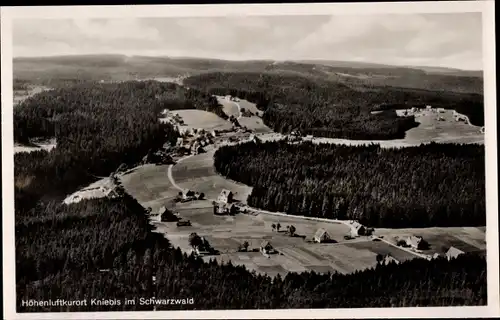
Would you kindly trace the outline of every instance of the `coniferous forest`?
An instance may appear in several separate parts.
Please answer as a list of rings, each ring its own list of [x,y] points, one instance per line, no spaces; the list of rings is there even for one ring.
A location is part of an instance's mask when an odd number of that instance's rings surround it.
[[[383,149],[379,145],[354,146],[306,143],[290,144],[285,141],[256,144],[247,143],[236,146],[225,146],[219,149],[214,156],[216,170],[223,175],[254,187],[247,202],[254,207],[291,214],[344,220],[353,219],[374,227],[403,228],[465,226],[482,226],[486,225],[484,146],[474,145],[440,144],[433,143],[416,147]]]
[[[453,109],[468,116],[472,124],[480,126],[484,125],[483,96],[479,94],[457,93],[393,87],[387,86],[356,85],[350,86],[342,83],[329,81],[323,79],[286,74],[267,74],[243,72],[239,73],[208,73],[190,77],[183,81],[187,85],[213,94],[222,95],[230,94],[255,103],[257,107],[265,111],[263,118],[264,123],[277,132],[286,133],[297,130],[305,135],[362,140],[384,140],[404,138],[405,132],[417,125],[413,117],[398,117],[393,107],[381,113],[372,114],[371,111],[386,109],[382,106],[391,105],[400,109],[430,105],[436,108]]]
[[[306,273],[293,273],[273,279],[247,271],[244,267],[227,264],[208,263],[173,248],[163,236],[152,232],[144,208],[126,194],[123,198],[88,200],[67,206],[61,202],[62,198],[93,181],[100,175],[107,176],[122,164],[134,165],[150,150],[159,147],[165,140],[174,140],[177,136],[172,126],[158,123],[158,112],[163,109],[197,108],[216,112],[220,109],[212,97],[194,89],[186,90],[178,86],[150,81],[113,84],[80,84],[38,94],[26,100],[14,110],[15,141],[25,142],[34,137],[57,138],[57,147],[49,151],[15,154],[15,207],[16,283],[17,307],[19,312],[68,311],[153,310],[153,305],[125,305],[122,299],[156,298],[194,298],[194,305],[157,306],[157,310],[172,308],[201,309],[360,307],[383,307],[461,305],[486,304],[486,261],[482,256],[464,255],[450,262],[440,258],[432,261],[415,260],[396,265],[381,266],[349,275]],[[94,306],[45,308],[22,306],[22,300],[39,300],[118,299],[121,304]],[[462,165],[467,167],[468,161],[465,157]]]

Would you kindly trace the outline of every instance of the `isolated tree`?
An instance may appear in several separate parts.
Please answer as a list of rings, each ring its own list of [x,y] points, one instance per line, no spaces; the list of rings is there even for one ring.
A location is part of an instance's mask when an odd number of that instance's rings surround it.
[[[296,228],[292,225],[290,225],[289,230],[290,236],[294,237],[293,236],[295,235]]]
[[[203,243],[203,241],[199,235],[196,234],[198,233],[191,233],[189,237],[189,243],[193,249],[199,248]]]
[[[279,223],[277,223],[276,228],[279,233],[280,227],[281,229],[281,224]]]
[[[274,224],[271,225],[272,227],[273,232],[276,228],[276,224],[272,223]]]
[[[202,192],[201,194],[200,192],[199,199],[202,200],[205,198],[205,194]]]

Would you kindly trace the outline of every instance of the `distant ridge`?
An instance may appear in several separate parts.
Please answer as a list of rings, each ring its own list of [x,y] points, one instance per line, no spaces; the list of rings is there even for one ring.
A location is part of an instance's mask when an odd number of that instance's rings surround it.
[[[187,62],[202,61],[210,63],[242,64],[255,63],[268,63],[274,65],[293,63],[315,65],[322,65],[337,68],[346,68],[361,69],[365,68],[374,69],[406,69],[421,70],[430,74],[438,74],[455,75],[473,77],[483,77],[483,70],[466,70],[454,68],[430,66],[408,66],[392,65],[368,62],[331,60],[319,59],[295,60],[252,59],[248,60],[235,60],[211,58],[190,57],[158,56],[133,55],[129,56],[122,54],[84,54],[82,55],[69,55],[51,56],[29,57],[15,57],[12,61],[35,61],[39,60],[48,61],[66,61],[86,59],[115,59],[123,61],[133,61],[134,59],[158,61],[182,61]]]
[[[120,81],[182,76],[183,77],[206,73],[220,72],[274,74],[305,77],[314,80],[323,80],[341,83],[354,87],[363,88],[373,88],[381,86],[387,86],[438,91],[444,91],[483,94],[483,79],[481,71],[470,71],[447,68],[433,67],[396,66],[373,63],[326,60],[287,60],[283,61],[271,60],[229,60],[189,57],[153,56],[113,54],[90,54],[88,55],[74,55],[35,57],[18,57],[13,59],[14,79],[24,81],[36,81],[40,84],[50,87],[55,82],[76,80],[81,81]]]

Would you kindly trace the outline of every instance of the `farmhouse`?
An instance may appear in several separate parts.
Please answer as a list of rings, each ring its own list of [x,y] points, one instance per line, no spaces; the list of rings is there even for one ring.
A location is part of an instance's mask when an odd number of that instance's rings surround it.
[[[325,229],[321,228],[317,230],[314,236],[314,242],[320,243],[327,242],[332,239],[328,233]]]
[[[426,110],[431,111],[432,111],[432,106],[428,105],[426,106]]]
[[[223,189],[219,196],[218,195],[217,202],[224,203],[231,203],[233,200],[233,193],[230,191],[226,189]]]
[[[359,223],[358,221],[351,221],[349,222],[350,232],[350,236],[352,237],[356,237],[360,236],[369,235],[371,234],[372,230],[367,228]]]
[[[437,112],[440,113],[445,113],[445,109],[443,108],[437,108]]]
[[[423,238],[419,236],[410,236],[405,240],[407,245],[412,248],[415,249],[420,249],[422,245],[422,242]]]
[[[264,255],[266,255],[272,253],[274,250],[272,246],[269,241],[264,241],[261,243],[260,250]]]
[[[447,254],[445,254],[448,260],[450,260],[458,257],[460,255],[465,253],[463,251],[458,249],[454,247],[450,247],[446,253]]]

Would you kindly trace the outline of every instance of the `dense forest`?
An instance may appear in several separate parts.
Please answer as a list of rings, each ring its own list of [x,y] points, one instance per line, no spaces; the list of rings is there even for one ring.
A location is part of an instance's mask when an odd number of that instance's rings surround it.
[[[19,312],[62,311],[152,310],[153,305],[123,305],[123,298],[194,298],[195,305],[160,306],[156,309],[194,309],[333,307],[366,307],[430,305],[474,305],[486,303],[485,258],[467,255],[451,262],[439,259],[432,261],[416,260],[398,265],[383,266],[350,275],[305,273],[273,279],[252,273],[242,267],[229,264],[205,263],[200,259],[183,254],[159,234],[153,232],[144,208],[126,194],[123,198],[88,200],[67,206],[60,201],[63,197],[95,179],[95,175],[107,176],[123,163],[132,165],[151,149],[177,136],[172,127],[158,122],[158,112],[164,108],[218,108],[209,96],[193,89],[185,90],[175,85],[152,82],[132,82],[116,84],[86,84],[40,93],[26,100],[15,111],[15,134],[17,142],[36,137],[56,137],[58,145],[54,150],[15,154],[15,224],[17,308]],[[81,307],[23,307],[21,301],[31,299],[42,300],[119,299],[122,304]],[[418,277],[413,271],[419,269]]]
[[[483,96],[479,94],[458,93],[373,85],[350,85],[338,82],[294,75],[267,74],[243,72],[239,73],[209,73],[190,77],[184,80],[185,85],[210,93],[221,95],[230,94],[256,103],[258,108],[265,110],[263,118],[265,124],[281,133],[287,133],[298,129],[304,134],[310,134],[324,137],[369,140],[383,140],[404,138],[406,131],[417,125],[413,117],[398,117],[395,111],[374,114],[370,112],[380,109],[379,105],[392,105],[404,108],[410,108],[416,105],[429,105],[449,109],[454,109],[469,116],[471,122],[476,125],[484,126]]]
[[[174,141],[177,136],[172,126],[158,122],[159,112],[164,109],[188,109],[197,108],[219,113],[223,112],[215,98],[195,90],[187,90],[176,85],[151,81],[149,82],[131,82],[115,84],[106,84],[84,83],[74,87],[45,91],[27,99],[14,109],[14,137],[17,142],[28,143],[31,138],[56,138],[57,148],[49,152],[39,151],[28,154],[23,153],[15,155],[15,168],[16,186],[27,193],[43,195],[56,194],[76,188],[93,180],[95,175],[100,176],[107,175],[124,162],[128,165],[136,163],[151,149],[159,148],[166,140]]]
[[[385,149],[378,145],[354,146],[305,143],[293,144],[281,141],[258,144],[252,143],[221,147],[214,155],[216,170],[223,175],[254,187],[247,203],[255,207],[292,214],[337,219],[354,219],[374,227],[409,227],[484,226],[486,222],[484,147],[479,145],[429,144],[416,147]]]

